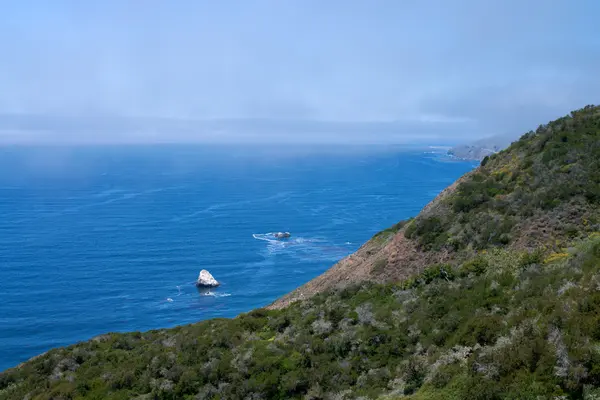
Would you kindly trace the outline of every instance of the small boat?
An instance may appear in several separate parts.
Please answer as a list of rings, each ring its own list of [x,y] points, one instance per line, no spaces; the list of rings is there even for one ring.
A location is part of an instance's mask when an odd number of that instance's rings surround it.
[[[272,235],[277,239],[285,239],[290,237],[292,235],[288,232],[277,232]]]

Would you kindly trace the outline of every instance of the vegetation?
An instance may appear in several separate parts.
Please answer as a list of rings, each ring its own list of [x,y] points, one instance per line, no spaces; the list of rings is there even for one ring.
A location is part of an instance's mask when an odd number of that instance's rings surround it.
[[[454,193],[444,199],[443,205],[434,212],[421,214],[404,231],[408,238],[416,239],[423,250],[457,250],[485,249],[497,246],[536,247],[540,245],[557,247],[580,235],[599,230],[600,220],[600,107],[588,106],[526,134],[507,149],[483,159],[481,166],[463,180]],[[531,227],[537,228],[534,237],[530,237]]]
[[[407,220],[403,220],[395,224],[390,227],[379,232],[375,235],[373,236],[372,240],[380,240],[380,239],[384,241],[400,231],[403,228],[411,221],[412,221],[412,218]]]
[[[54,349],[0,375],[0,399],[314,399],[559,399],[600,398],[600,144],[600,108],[587,107],[529,133],[505,151],[485,158],[478,169],[464,177],[454,190],[413,219],[401,222],[372,238],[383,246],[393,236],[418,245],[420,252],[454,254],[403,281],[382,285],[366,283],[320,294],[278,310],[259,309],[232,319],[217,319],[171,329],[104,335],[66,348]],[[395,266],[385,252],[372,251],[373,270],[384,271]]]

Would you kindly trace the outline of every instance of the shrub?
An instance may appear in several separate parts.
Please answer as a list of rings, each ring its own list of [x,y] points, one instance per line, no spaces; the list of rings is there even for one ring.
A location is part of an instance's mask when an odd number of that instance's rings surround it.
[[[464,277],[472,273],[476,275],[480,275],[486,272],[489,267],[487,259],[481,256],[478,256],[473,259],[462,264],[459,269],[459,275]]]
[[[539,264],[541,264],[543,260],[543,253],[544,252],[539,249],[537,249],[531,252],[527,252],[522,255],[520,259],[519,264],[522,268],[526,268],[532,265]]]
[[[422,278],[426,284],[427,284],[437,279],[444,279],[449,281],[455,278],[453,273],[452,266],[448,264],[439,264],[426,268],[421,275]]]

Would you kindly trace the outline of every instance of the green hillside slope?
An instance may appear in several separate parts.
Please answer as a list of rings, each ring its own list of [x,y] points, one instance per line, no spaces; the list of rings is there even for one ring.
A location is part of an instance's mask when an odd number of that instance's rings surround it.
[[[275,302],[269,308],[280,308],[320,292],[366,281],[385,283],[403,280],[422,272],[427,266],[437,263],[448,263],[456,267],[485,249],[502,248],[517,251],[540,249],[544,251],[557,251],[572,240],[600,229],[600,107],[588,106],[526,134],[507,149],[484,159],[478,168],[462,177],[427,205],[416,218],[400,223],[377,235],[354,254],[342,260],[328,271]]]
[[[285,303],[278,309],[259,309],[232,319],[218,319],[170,329],[122,334],[109,334],[65,348],[50,351],[0,375],[0,399],[353,399],[557,399],[600,398],[600,117],[600,108],[590,106],[531,132],[507,149],[483,161],[482,166],[460,179],[414,218],[380,234],[310,287],[316,289],[305,300]]]
[[[426,250],[442,250],[484,249],[494,246],[525,247],[556,246],[588,231],[598,230],[600,220],[598,209],[600,201],[600,108],[590,106],[538,128],[535,132],[529,132],[507,149],[484,159],[480,167],[459,184],[455,192],[443,199],[435,210],[420,215],[405,230],[406,237],[417,239],[421,247]]]

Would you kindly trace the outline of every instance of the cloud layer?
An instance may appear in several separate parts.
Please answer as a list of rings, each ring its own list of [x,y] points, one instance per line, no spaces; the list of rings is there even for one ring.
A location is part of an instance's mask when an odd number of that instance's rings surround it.
[[[532,0],[474,1],[320,1],[314,0],[266,1],[116,1],[92,2],[31,0],[5,5],[0,20],[0,50],[4,56],[0,68],[0,115],[9,116],[19,114],[88,121],[77,135],[110,136],[113,130],[95,129],[94,121],[124,121],[154,118],[174,120],[286,120],[289,126],[301,126],[309,121],[368,124],[373,123],[394,127],[379,132],[391,141],[423,135],[458,138],[524,131],[585,104],[598,102],[600,59],[600,27],[595,20],[600,8],[594,0],[577,2]],[[203,121],[190,130],[191,139],[203,140]],[[0,116],[0,128],[6,132],[20,130]],[[291,129],[281,137],[300,134]],[[127,124],[118,126],[127,132]]]

